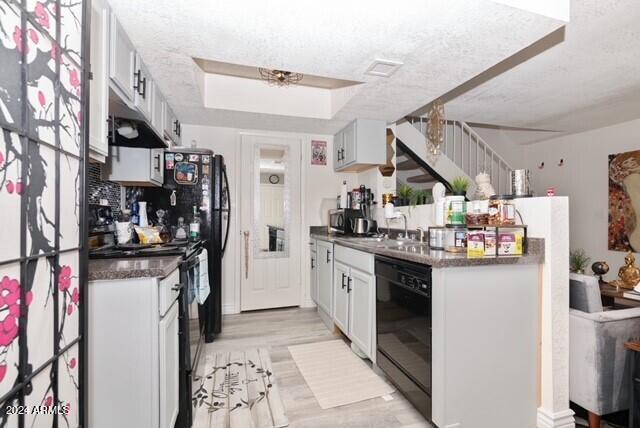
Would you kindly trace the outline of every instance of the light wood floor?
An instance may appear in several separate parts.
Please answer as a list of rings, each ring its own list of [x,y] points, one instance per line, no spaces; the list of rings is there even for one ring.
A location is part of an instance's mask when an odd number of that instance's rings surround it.
[[[321,321],[315,309],[303,309],[295,308],[244,313],[224,317],[222,332],[214,342],[206,345],[205,352],[212,353],[229,350],[244,350],[259,347],[266,347],[270,352],[274,370],[291,428],[302,427],[318,428],[327,427],[359,427],[366,428],[381,427],[390,428],[395,427],[428,428],[432,427],[398,391],[392,394],[393,400],[387,401],[377,398],[326,410],[321,409],[293,360],[287,347],[291,345],[331,340],[336,338]]]

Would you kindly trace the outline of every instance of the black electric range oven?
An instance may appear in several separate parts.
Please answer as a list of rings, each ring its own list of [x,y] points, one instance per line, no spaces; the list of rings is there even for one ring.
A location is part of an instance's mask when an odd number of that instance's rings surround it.
[[[376,364],[398,388],[403,394],[427,419],[431,420],[432,414],[432,284],[431,267],[380,256],[376,256],[375,264],[376,282]]]
[[[182,286],[179,298],[179,411],[176,428],[186,428],[192,426],[193,419],[191,402],[193,381],[201,355],[203,349],[204,339],[203,307],[195,301],[196,289],[198,285],[200,263],[207,264],[207,260],[200,260],[200,255],[204,246],[204,241],[191,242],[187,241],[173,241],[165,244],[149,245],[132,244],[118,245],[109,245],[89,251],[89,258],[96,259],[135,258],[169,256],[181,256],[182,260],[179,266],[180,272],[180,282]]]

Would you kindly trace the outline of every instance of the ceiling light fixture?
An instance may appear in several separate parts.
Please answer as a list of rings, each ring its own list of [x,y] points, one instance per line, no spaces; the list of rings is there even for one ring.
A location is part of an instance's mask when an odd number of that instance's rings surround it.
[[[269,84],[281,87],[299,83],[303,78],[303,74],[290,72],[288,71],[272,69],[258,68],[259,73],[262,80]]]

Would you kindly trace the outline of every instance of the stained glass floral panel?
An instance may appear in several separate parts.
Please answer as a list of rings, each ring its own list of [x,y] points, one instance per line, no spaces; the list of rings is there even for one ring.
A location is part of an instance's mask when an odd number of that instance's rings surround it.
[[[47,35],[54,41],[56,36],[57,14],[57,10],[58,8],[55,0],[26,0],[25,4],[28,15],[28,19],[33,22],[38,24],[39,27],[43,28]]]
[[[55,181],[56,177],[55,166],[55,151],[48,146],[29,141],[29,166],[26,184],[27,209],[27,254],[34,255],[53,251],[55,242]]]
[[[60,80],[61,86],[59,98],[60,124],[60,144],[62,149],[72,154],[79,155],[80,151],[81,137],[81,127],[83,118],[83,114],[81,108],[81,70],[72,62],[68,56],[63,55],[61,59],[60,74]]]
[[[0,137],[0,208],[0,224],[2,228],[0,234],[2,241],[12,245],[0,245],[0,262],[17,259],[20,255],[20,238],[21,222],[20,215],[21,195],[24,189],[21,173],[21,157],[23,152],[21,141],[17,134],[2,129]]]
[[[79,426],[79,367],[78,344],[71,348],[59,359],[58,378],[58,397],[59,405],[69,410],[66,414],[58,415],[58,427],[63,428],[72,427],[74,428]]]
[[[19,353],[18,334],[18,320],[20,309],[20,267],[19,263],[0,265],[0,396],[6,394],[14,387],[18,374]]]
[[[22,103],[22,85],[21,62],[21,53],[24,47],[25,34],[21,26],[21,13],[18,8],[4,0],[0,0],[0,75],[3,79],[0,79],[0,125],[12,125],[20,128],[22,121],[21,111]]]
[[[26,266],[27,280],[24,291],[28,315],[26,320],[27,326],[27,360],[35,371],[53,356],[54,309],[53,292],[53,265],[55,258],[48,258],[42,257],[38,259],[29,261]]]
[[[80,200],[80,164],[77,158],[62,153],[60,160],[60,182],[66,184],[60,188],[60,205],[61,213],[59,225],[60,241],[60,249],[64,250],[72,248],[76,248],[79,246]]]
[[[30,137],[55,145],[55,130],[57,125],[55,121],[55,84],[57,80],[55,60],[52,41],[45,35],[40,32],[36,27],[29,23],[27,29],[26,45],[28,50],[27,57],[27,92]]]
[[[63,52],[78,64],[80,64],[81,52],[82,2],[77,0],[60,0],[60,8],[61,38],[59,43]]]
[[[30,393],[25,394],[25,405],[29,408],[33,408],[33,406],[41,406],[52,407],[54,404],[54,397],[51,379],[51,373],[54,365],[50,365],[33,378],[31,382],[32,387]],[[36,412],[27,412],[25,419],[25,427],[52,427],[55,415],[51,414]]]
[[[60,334],[60,349],[66,346],[79,336],[79,314],[78,310],[80,303],[79,274],[79,254],[75,251],[72,251],[61,254],[59,259],[60,269],[58,279],[59,328]]]

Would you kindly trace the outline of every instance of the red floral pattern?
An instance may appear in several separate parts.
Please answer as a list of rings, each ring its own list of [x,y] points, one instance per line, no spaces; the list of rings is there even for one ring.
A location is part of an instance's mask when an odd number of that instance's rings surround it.
[[[4,276],[0,282],[0,318],[4,313],[5,317],[0,322],[0,347],[6,347],[12,344],[18,334],[18,319],[20,316],[20,282],[16,279],[11,278]],[[25,295],[25,301],[28,306],[32,302],[32,293],[28,291]],[[6,364],[3,369],[4,361],[0,367],[0,378],[3,378],[6,373]]]

